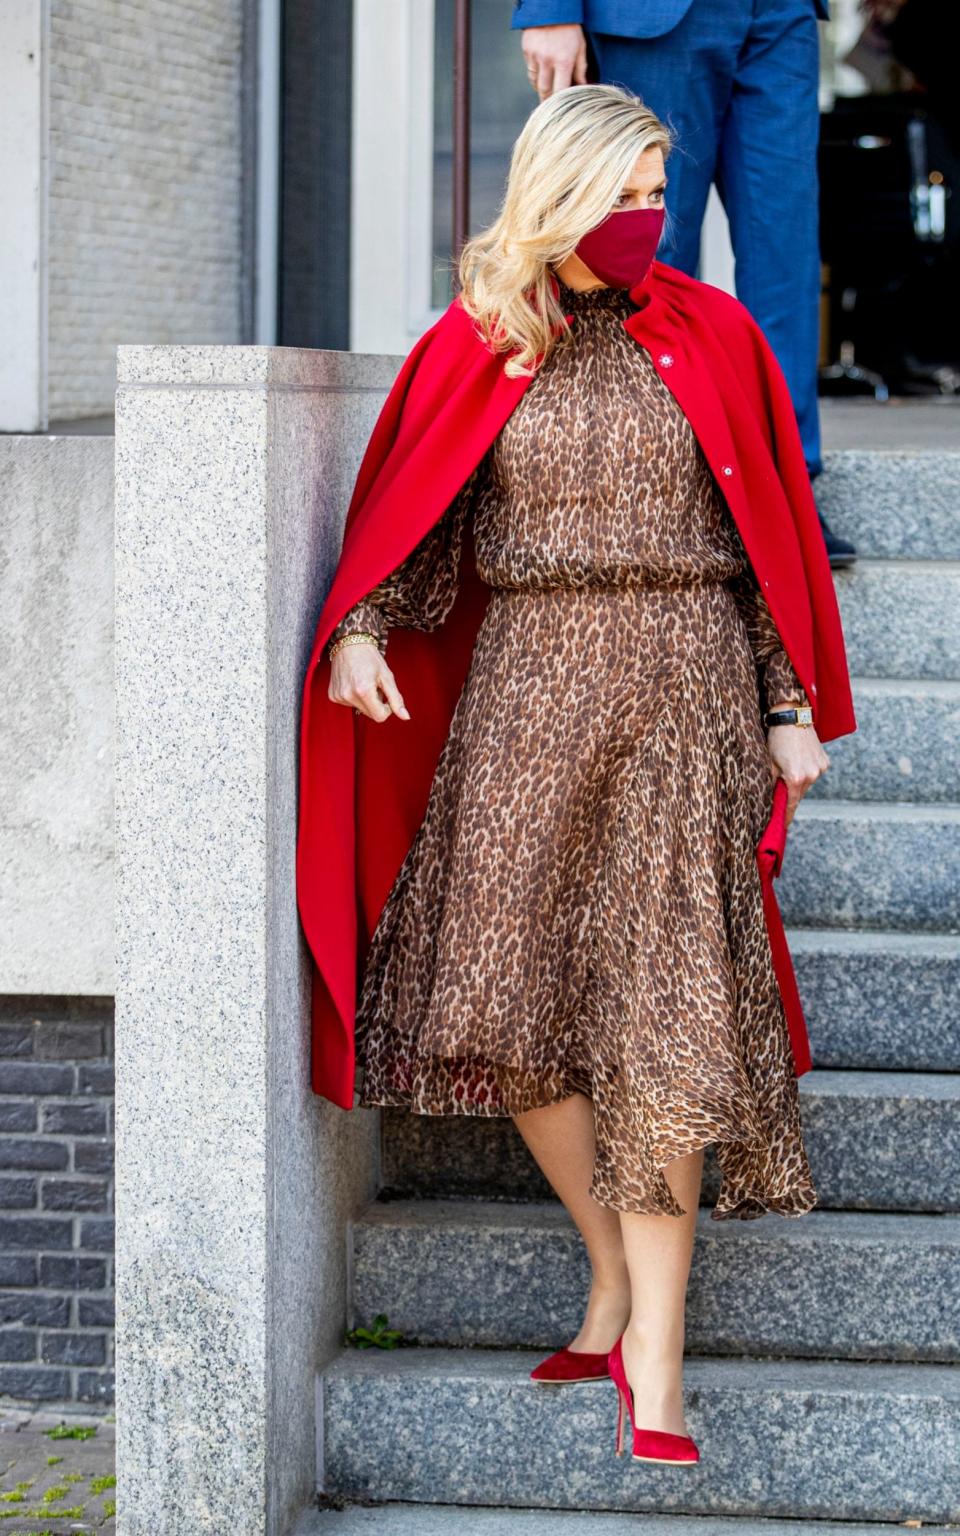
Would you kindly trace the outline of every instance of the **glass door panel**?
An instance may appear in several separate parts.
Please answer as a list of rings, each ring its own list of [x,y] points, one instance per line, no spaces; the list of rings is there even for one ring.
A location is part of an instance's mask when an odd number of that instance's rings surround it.
[[[538,100],[528,81],[521,51],[521,33],[509,27],[510,9],[508,0],[472,0],[471,75],[470,232],[486,227],[497,214],[504,189],[513,142]],[[435,0],[432,234],[432,301],[434,309],[444,309],[455,293],[452,265],[453,70],[454,0]]]

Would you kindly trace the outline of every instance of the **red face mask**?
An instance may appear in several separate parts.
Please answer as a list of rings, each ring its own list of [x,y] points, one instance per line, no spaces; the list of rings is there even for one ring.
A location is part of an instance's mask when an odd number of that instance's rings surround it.
[[[574,250],[597,277],[610,287],[632,288],[646,277],[658,246],[664,222],[664,209],[645,208],[613,212],[581,238]]]

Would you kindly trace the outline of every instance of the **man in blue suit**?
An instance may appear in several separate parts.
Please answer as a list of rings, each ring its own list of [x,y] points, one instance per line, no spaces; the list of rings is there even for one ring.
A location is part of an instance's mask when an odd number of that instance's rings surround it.
[[[696,275],[702,222],[711,183],[715,183],[729,219],[739,297],[762,327],[777,356],[790,387],[809,471],[814,478],[822,469],[817,391],[820,281],[817,174],[819,53],[818,20],[826,17],[826,0],[514,0],[511,27],[520,29],[529,78],[542,99],[555,90],[594,78],[635,91],[673,129],[678,145],[670,160],[667,202],[670,218],[659,256],[689,274]],[[836,537],[821,519],[832,565],[851,563],[855,547]]]

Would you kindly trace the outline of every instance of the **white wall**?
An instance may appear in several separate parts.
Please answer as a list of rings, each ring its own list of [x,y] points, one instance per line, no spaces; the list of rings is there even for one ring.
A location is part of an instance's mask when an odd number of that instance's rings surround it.
[[[233,342],[241,340],[242,266],[242,92],[244,0],[49,0],[50,179],[49,358],[50,419],[73,419],[113,411],[116,345],[128,342]],[[1,42],[6,42],[6,3]]]
[[[113,990],[113,442],[109,437],[0,436],[0,538],[6,559],[0,565],[0,737],[0,802],[4,806],[0,836],[0,993],[110,995]]]

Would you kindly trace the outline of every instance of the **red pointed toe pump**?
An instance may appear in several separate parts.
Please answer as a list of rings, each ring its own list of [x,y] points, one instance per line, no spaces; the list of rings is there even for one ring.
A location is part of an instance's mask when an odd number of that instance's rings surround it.
[[[699,1450],[690,1436],[636,1427],[634,1416],[633,1396],[626,1375],[622,1355],[622,1335],[608,1356],[609,1374],[618,1389],[618,1413],[616,1455],[620,1456],[623,1451],[626,1414],[629,1414],[633,1440],[632,1457],[637,1460],[679,1465],[696,1463],[700,1459]]]
[[[534,1381],[554,1385],[606,1380],[608,1376],[608,1353],[591,1353],[563,1348],[541,1362],[529,1375]]]

